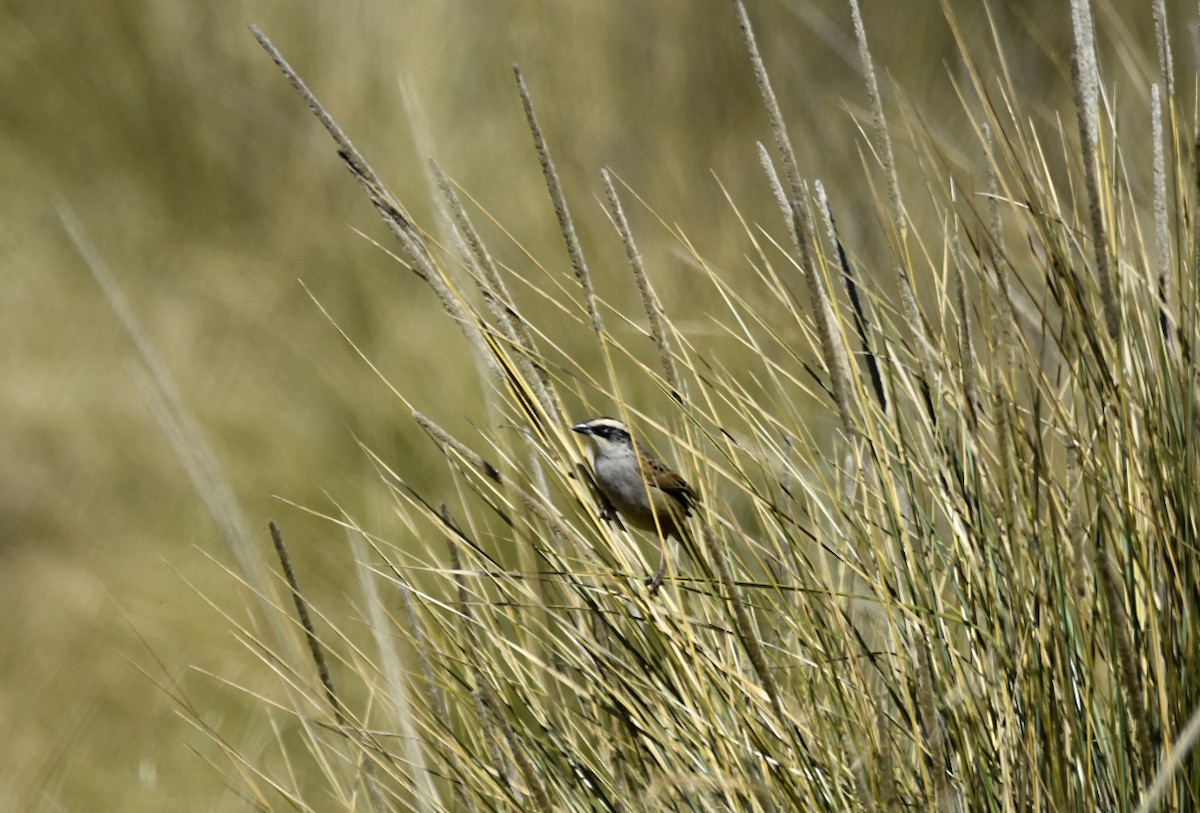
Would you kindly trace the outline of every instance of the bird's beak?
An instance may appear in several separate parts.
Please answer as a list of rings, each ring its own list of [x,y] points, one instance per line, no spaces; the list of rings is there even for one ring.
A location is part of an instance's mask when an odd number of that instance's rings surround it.
[[[592,428],[586,423],[580,423],[570,427],[574,432],[586,435],[592,434]]]

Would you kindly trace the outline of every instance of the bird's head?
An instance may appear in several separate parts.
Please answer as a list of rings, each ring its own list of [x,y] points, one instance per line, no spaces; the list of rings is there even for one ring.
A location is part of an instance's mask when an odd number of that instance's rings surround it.
[[[598,417],[572,426],[572,431],[582,434],[588,437],[596,453],[601,455],[619,453],[633,450],[633,443],[628,429],[625,424],[617,420],[604,417]]]

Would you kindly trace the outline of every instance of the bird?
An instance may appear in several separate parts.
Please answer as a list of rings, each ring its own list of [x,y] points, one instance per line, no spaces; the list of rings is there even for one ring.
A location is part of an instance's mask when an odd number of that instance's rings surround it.
[[[651,596],[655,596],[662,584],[666,566],[666,540],[673,537],[683,542],[688,531],[686,521],[698,499],[697,493],[680,475],[645,451],[634,441],[627,426],[620,421],[605,417],[597,417],[571,426],[572,431],[586,436],[590,442],[596,482],[605,497],[628,524],[640,529],[661,534],[659,568],[645,580]]]

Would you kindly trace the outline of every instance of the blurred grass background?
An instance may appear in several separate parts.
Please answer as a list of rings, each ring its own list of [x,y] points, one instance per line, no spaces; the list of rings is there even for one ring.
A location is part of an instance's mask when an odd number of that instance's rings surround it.
[[[341,532],[273,498],[329,510],[331,499],[387,528],[387,511],[376,475],[354,443],[359,437],[435,493],[450,482],[444,460],[370,371],[351,353],[296,281],[302,280],[392,381],[447,428],[467,438],[481,393],[476,369],[441,361],[464,358],[461,336],[422,284],[352,230],[384,232],[323,133],[246,30],[254,21],[273,39],[420,223],[432,224],[423,162],[430,153],[553,274],[571,274],[512,83],[511,63],[522,65],[604,298],[631,313],[638,294],[626,280],[622,249],[597,202],[600,167],[608,167],[737,279],[745,240],[721,194],[718,178],[749,219],[781,233],[752,145],[769,135],[731,7],[721,0],[610,3],[458,2],[407,4],[369,0],[339,3],[216,0],[205,4],[94,0],[86,4],[28,0],[0,4],[0,261],[3,273],[0,498],[0,699],[0,810],[204,808],[223,792],[212,743],[176,714],[176,702],[140,672],[165,670],[214,725],[248,752],[271,736],[249,702],[192,667],[254,686],[260,669],[205,600],[233,596],[233,579],[209,558],[228,560],[207,515],[139,392],[130,343],[62,228],[59,210],[72,210],[122,285],[220,458],[266,548],[268,516],[281,520],[309,597],[341,595],[353,569]],[[769,0],[749,7],[796,144],[802,172],[851,197],[833,201],[847,245],[871,248],[877,216],[862,168],[864,96],[847,8],[836,0]],[[866,3],[865,22],[891,109],[909,110],[944,143],[946,162],[975,149],[953,89],[956,53],[937,2]],[[1069,13],[1065,4],[1025,1],[995,9],[1017,86],[1030,88],[1029,109],[1069,110]],[[705,346],[706,308],[665,230],[643,209],[630,215],[652,278],[673,318]],[[1149,58],[1154,52],[1151,18],[1141,3],[1097,3],[1099,37],[1124,37]],[[953,3],[970,39],[988,48],[987,22],[975,3]],[[1147,119],[1144,83],[1115,89],[1140,119]],[[1191,76],[1195,54],[1178,39],[1178,75]],[[531,262],[511,244],[499,259],[528,272]],[[1151,66],[1124,65],[1107,75],[1119,81]],[[596,357],[578,330],[570,354]],[[625,393],[651,411],[657,393]],[[913,165],[903,139],[896,144],[900,166]]]

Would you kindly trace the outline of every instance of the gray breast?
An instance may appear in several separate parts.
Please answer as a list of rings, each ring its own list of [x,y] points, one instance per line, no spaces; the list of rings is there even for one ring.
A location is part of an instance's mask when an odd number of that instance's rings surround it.
[[[648,507],[646,485],[638,473],[631,454],[630,456],[606,456],[595,461],[595,468],[599,485],[613,505],[627,521],[638,527],[645,527],[648,521],[653,528],[653,520]]]

